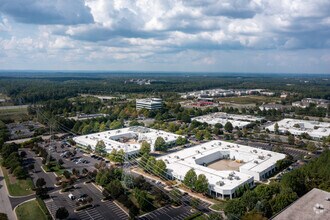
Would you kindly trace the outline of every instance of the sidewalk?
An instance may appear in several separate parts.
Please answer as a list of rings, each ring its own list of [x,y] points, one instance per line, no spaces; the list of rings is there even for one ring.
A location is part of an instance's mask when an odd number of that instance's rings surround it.
[[[2,174],[2,170],[0,167],[0,212],[2,213],[6,213],[8,217],[9,220],[16,220],[16,215],[15,215],[13,210],[12,209],[10,201],[8,196],[9,194],[7,190],[7,189],[3,173]]]

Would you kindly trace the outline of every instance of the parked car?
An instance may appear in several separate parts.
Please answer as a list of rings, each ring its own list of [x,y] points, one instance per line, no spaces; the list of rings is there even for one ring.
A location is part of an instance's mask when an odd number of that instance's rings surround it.
[[[75,200],[75,197],[71,192],[68,196],[71,200]]]

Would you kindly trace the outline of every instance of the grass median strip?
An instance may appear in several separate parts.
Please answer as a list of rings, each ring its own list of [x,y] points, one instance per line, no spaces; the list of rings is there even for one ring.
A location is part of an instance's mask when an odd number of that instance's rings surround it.
[[[31,200],[31,201],[24,203],[23,204],[18,206],[15,211],[18,219],[19,220],[33,219],[38,220],[47,220],[47,217],[42,210],[36,200]]]
[[[31,179],[30,178],[24,179],[16,179],[15,177],[11,178],[10,175],[7,170],[3,167],[1,167],[1,168],[3,172],[4,176],[8,189],[10,195],[13,196],[26,196],[34,193],[33,188],[33,183]]]

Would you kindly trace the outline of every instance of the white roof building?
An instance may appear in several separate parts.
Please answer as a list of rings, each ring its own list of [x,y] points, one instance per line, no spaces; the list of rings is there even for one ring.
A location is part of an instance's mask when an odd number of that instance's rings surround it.
[[[137,110],[141,109],[145,109],[152,110],[161,109],[162,107],[162,99],[158,98],[148,98],[146,99],[136,99],[136,108]]]
[[[288,132],[289,132],[294,135],[300,135],[304,133],[308,134],[313,138],[317,139],[321,139],[322,137],[326,137],[330,135],[330,123],[314,121],[303,120],[291,119],[284,119],[278,122],[277,121],[279,128],[279,132],[283,133]],[[271,132],[275,131],[275,123],[267,127]]]
[[[235,191],[241,186],[248,184],[251,188],[254,180],[261,180],[266,178],[275,171],[275,165],[277,161],[285,158],[285,154],[259,149],[243,145],[234,144],[229,142],[215,140],[209,142],[166,155],[159,158],[165,162],[167,166],[167,174],[171,177],[182,181],[189,170],[194,169],[197,175],[204,174],[208,180],[209,184],[209,193],[215,197],[230,198],[235,197]],[[228,170],[228,168],[220,169],[215,170],[215,169],[204,166],[222,159],[225,160],[232,160],[233,162],[242,163],[238,170]]]
[[[89,146],[94,149],[98,141],[102,141],[105,143],[107,152],[110,152],[114,149],[118,150],[123,149],[126,153],[130,155],[138,153],[140,149],[142,141],[147,141],[151,146],[151,151],[154,151],[154,145],[157,137],[162,137],[168,145],[175,143],[175,142],[180,135],[175,134],[159,130],[139,126],[131,127],[107,131],[74,137],[73,140],[78,144],[85,147]]]
[[[249,115],[245,115],[229,114],[222,112],[215,112],[217,113],[213,113],[206,115],[200,116],[192,118],[192,120],[195,120],[199,122],[204,123],[205,122],[209,124],[214,125],[218,123],[224,125],[228,122],[230,122],[233,126],[234,127],[238,126],[236,127],[242,128],[252,123],[253,122],[260,121],[265,118],[261,117],[257,117]]]

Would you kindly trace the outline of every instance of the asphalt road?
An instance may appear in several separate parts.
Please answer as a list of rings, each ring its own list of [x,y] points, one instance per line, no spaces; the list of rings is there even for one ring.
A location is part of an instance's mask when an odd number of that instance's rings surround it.
[[[2,172],[2,170],[0,167],[0,213],[6,213],[8,217],[9,220],[16,220],[15,215],[12,208],[10,200],[8,196],[8,192],[6,187],[5,182],[4,176]]]

